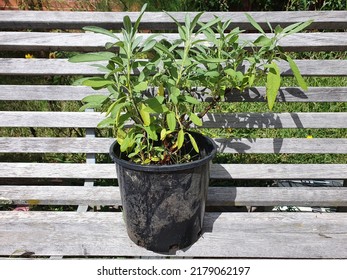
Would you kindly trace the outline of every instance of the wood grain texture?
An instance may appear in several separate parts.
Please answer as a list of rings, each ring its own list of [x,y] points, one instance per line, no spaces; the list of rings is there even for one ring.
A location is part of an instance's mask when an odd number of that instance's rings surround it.
[[[347,102],[347,87],[309,87],[307,91],[304,91],[297,87],[282,87],[279,92],[277,98],[277,102]],[[225,102],[266,102],[266,92],[265,87],[255,87],[248,89],[241,93],[235,90],[226,92],[225,97]]]
[[[323,153],[339,153],[343,154],[347,153],[347,139],[337,139],[329,138],[321,139],[317,138],[313,139],[297,138],[293,139],[287,138],[283,139],[279,138],[270,139],[272,138],[232,138],[228,139],[213,139],[218,148],[218,152],[223,153],[255,153],[259,154],[268,153],[292,153],[299,154],[310,153],[314,154]]]
[[[103,73],[99,71],[97,67],[90,66],[96,63],[71,63],[64,59],[48,59],[38,58],[34,59],[16,58],[0,58],[0,75],[42,75],[46,76],[55,75],[102,75]],[[295,61],[303,76],[347,76],[347,60],[295,60]],[[292,72],[287,62],[283,61],[279,61],[278,64],[282,76],[292,76]],[[133,74],[138,74],[141,70],[140,68]]]
[[[25,100],[29,101],[32,100],[65,101],[81,101],[85,97],[89,95],[98,94],[108,94],[107,90],[96,91],[89,87],[83,86],[57,85],[0,85],[0,100],[15,101]]]
[[[61,101],[79,101],[88,95],[99,94],[109,94],[108,90],[101,90],[95,91],[89,87],[83,86],[55,85],[0,85],[0,100],[15,101],[38,100]],[[305,92],[296,87],[283,87],[279,92],[277,100],[279,102],[347,102],[347,87],[311,87]],[[235,91],[227,91],[225,95],[225,102],[266,102],[265,95],[265,87],[253,87],[243,92]],[[207,101],[211,99],[206,91],[203,89],[198,88],[197,91],[204,95],[199,98]]]
[[[206,128],[347,128],[347,113],[343,112],[339,113],[236,113],[224,114],[222,113],[208,114],[203,117],[203,127]],[[46,112],[12,111],[0,111],[0,127],[66,127],[95,128],[99,122],[103,119],[103,115],[97,112]]]
[[[129,15],[132,21],[135,21],[140,14],[137,12],[117,12],[113,13],[107,12],[73,12],[62,12],[22,11],[0,11],[0,26],[2,30],[35,29],[79,29],[85,26],[94,25],[100,26],[109,29],[119,30],[122,26],[122,20],[125,15]],[[269,30],[267,22],[270,22],[273,26],[280,25],[283,27],[302,21],[313,20],[314,22],[310,25],[309,29],[347,29],[347,25],[346,21],[347,15],[347,11],[311,11],[279,12],[248,12],[265,30]],[[141,29],[160,30],[168,30],[177,28],[171,18],[163,12],[146,12],[142,19]],[[207,12],[202,16],[201,21],[206,22],[214,18],[215,15],[221,17],[223,21],[229,19],[233,19],[229,28],[240,27],[240,29],[255,30],[248,21],[244,12]],[[184,23],[185,13],[182,12],[170,12],[179,22]],[[191,18],[198,13],[190,12]]]
[[[246,113],[226,114],[218,113],[212,114],[208,113],[203,119],[203,127],[210,128],[217,128],[215,127],[224,128],[342,128],[346,127],[347,123],[346,121],[347,117],[347,113],[273,113]]]
[[[209,187],[208,192],[207,206],[286,206],[290,205],[303,206],[324,206],[328,207],[339,206],[347,206],[347,188],[339,187]],[[87,205],[91,206],[106,205],[118,206],[122,205],[119,189],[118,187],[93,187],[71,186],[0,186],[0,193],[1,201],[6,201],[13,204],[44,205]]]
[[[75,51],[88,52],[104,50],[106,42],[115,42],[116,40],[105,35],[90,33],[79,33],[45,32],[0,32],[0,50],[7,51]],[[311,33],[300,33],[288,36],[279,41],[279,45],[286,51],[343,51],[347,50],[347,34],[344,32],[315,32]],[[179,39],[179,34],[173,34],[165,33],[163,34],[158,34],[157,40],[165,39],[169,41],[174,41]],[[250,41],[255,41],[259,36],[259,34],[246,34],[244,33],[240,35],[239,42]],[[138,35],[145,39],[151,35],[151,33]],[[119,34],[116,34],[120,39],[123,37]],[[202,34],[201,39],[207,39]]]
[[[191,257],[280,258],[347,258],[347,213],[328,214],[304,213],[206,213],[202,237],[197,242],[187,249],[177,251],[173,256],[180,257]],[[55,255],[74,256],[163,256],[167,254],[157,254],[139,247],[130,241],[127,236],[123,220],[122,213],[103,213],[21,212],[4,212],[0,217],[0,223],[6,227],[0,227],[0,255],[10,255],[19,256],[27,252],[37,256]]]
[[[279,138],[233,138],[227,139],[219,138],[212,141],[217,145],[219,153],[255,153],[259,154],[276,153],[302,154],[306,153],[317,154],[321,153],[338,154],[343,154],[347,153],[347,139],[325,138],[315,138],[311,139],[301,138],[287,138],[283,139]],[[2,137],[0,140],[0,153],[108,153],[110,146],[114,140],[113,138],[62,138],[16,137]]]
[[[347,176],[347,164],[213,164],[211,167],[211,179],[293,179],[345,179]],[[117,179],[116,169],[113,164],[102,164],[56,163],[26,163],[0,162],[0,178],[48,178],[93,179]]]

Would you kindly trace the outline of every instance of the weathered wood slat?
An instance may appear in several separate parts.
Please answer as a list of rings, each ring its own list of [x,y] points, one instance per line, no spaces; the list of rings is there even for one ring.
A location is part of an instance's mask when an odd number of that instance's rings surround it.
[[[95,91],[89,87],[83,86],[55,85],[0,85],[0,100],[15,101],[38,100],[61,101],[79,101],[88,95],[99,94],[109,94],[108,90],[101,90]],[[296,87],[288,87],[286,88],[281,88],[277,100],[280,102],[347,102],[347,87],[311,87],[305,92]],[[235,91],[225,93],[225,102],[265,102],[265,87],[254,87],[241,93]],[[208,100],[208,95],[201,98],[203,100]]]
[[[74,127],[95,128],[102,118],[102,116],[100,113],[80,112],[28,112],[30,111],[22,112],[16,112],[0,112],[0,128],[1,126],[14,127]],[[5,118],[1,121],[2,116]]]
[[[279,102],[347,102],[347,87],[311,87],[305,92],[299,88],[295,87],[288,87],[286,88],[281,88],[278,95],[277,100]],[[227,102],[265,102],[265,87],[256,87],[247,90],[241,93],[235,91],[226,93],[225,98]]]
[[[0,100],[13,101],[17,101],[24,100],[29,101],[33,100],[56,101],[80,101],[88,95],[99,94],[108,94],[108,90],[101,90],[97,92],[91,88],[85,86],[81,86],[47,85],[0,85]]]
[[[225,153],[258,153],[262,154],[273,153],[289,153],[302,154],[306,153],[317,154],[323,153],[336,154],[342,154],[347,153],[347,139],[323,138],[315,138],[311,139],[301,138],[287,138],[283,139],[277,138],[232,138],[228,139],[213,139],[218,148],[218,152]],[[0,153],[108,153],[110,146],[115,139],[109,138],[57,138],[3,137],[0,140]]]
[[[260,154],[267,153],[296,153],[300,154],[309,153],[315,154],[322,153],[328,153],[333,154],[338,153],[342,154],[347,153],[347,139],[335,139],[329,138],[321,139],[317,138],[313,139],[297,138],[293,139],[287,138],[283,139],[277,138],[273,139],[269,138],[243,138],[239,139],[232,138],[228,139],[214,139],[214,140],[218,147],[218,152],[225,153],[256,153]]]
[[[43,59],[7,58],[0,58],[0,75],[43,75],[47,76],[52,75],[100,75],[102,74],[97,67],[91,66],[96,63],[71,63],[65,59]],[[295,60],[302,75],[305,76],[347,76],[347,60]],[[278,64],[281,71],[281,75],[286,76],[291,76],[292,72],[287,62],[281,60]],[[136,74],[140,72],[139,68]]]
[[[212,257],[275,258],[347,258],[347,214],[343,213],[330,214],[270,213],[207,213],[205,216],[203,234],[201,238],[189,248],[177,251],[174,256],[197,257]],[[8,255],[19,256],[25,253],[40,256],[53,255],[76,256],[164,256],[144,249],[131,242],[126,233],[122,213],[103,213],[21,212],[4,212],[0,217],[0,223],[7,226],[0,228],[0,255]]]
[[[347,123],[346,121],[347,113],[270,113],[247,113],[225,114],[219,114],[207,114],[203,119],[203,127],[210,128],[214,128],[218,127],[225,128],[342,128],[346,127]],[[335,122],[334,124],[329,122]]]
[[[207,114],[203,119],[203,127],[208,128],[298,128],[347,128],[347,113],[343,112],[333,113],[325,113],[238,113],[222,114],[218,113],[212,114]],[[19,111],[2,111],[0,114],[0,127],[66,127],[95,128],[102,119],[103,115],[99,113],[85,112],[41,112]]]
[[[209,187],[208,192],[208,198],[207,205],[210,206],[314,206],[328,207],[339,206],[345,206],[347,203],[347,188],[339,187]]]
[[[127,13],[123,12],[114,12],[116,13],[106,12],[61,12],[23,11],[0,11],[0,29],[5,30],[36,29],[79,29],[85,26],[91,25],[95,25],[103,27],[107,29],[120,29],[122,26],[122,20],[125,15],[129,15],[132,21],[136,20],[139,14],[138,12]],[[275,12],[249,12],[254,18],[264,29],[269,30],[267,22],[270,22],[273,26],[280,25],[284,27],[294,23],[310,20],[314,20],[309,29],[347,29],[347,25],[346,21],[347,15],[347,11],[309,11],[281,12],[277,11]],[[164,13],[156,12],[146,12],[143,17],[140,28],[154,30],[164,30],[177,28],[169,16]],[[248,21],[244,12],[207,12],[201,17],[201,21],[206,22],[213,19],[215,15],[220,17],[224,20],[233,19],[230,28],[238,27],[248,30],[255,30]],[[184,23],[185,13],[179,12],[170,12],[179,22]],[[192,18],[196,13],[192,12],[190,14]]]
[[[104,50],[105,43],[116,40],[105,35],[89,33],[62,33],[24,32],[0,32],[0,50],[9,51],[81,51],[86,52]],[[319,33],[316,32],[312,33],[299,33],[284,38],[280,40],[279,45],[286,51],[343,51],[347,50],[347,34],[344,32],[339,33],[335,32],[325,32]],[[258,34],[240,34],[240,41],[253,41],[260,36]],[[178,34],[164,34],[158,36],[157,40],[165,39],[173,42],[179,38]],[[141,35],[144,39],[152,34],[149,33]],[[202,39],[207,37],[200,36]]]
[[[345,179],[347,174],[347,164],[213,164],[211,168],[211,179],[301,179]],[[82,179],[117,179],[116,169],[113,164],[88,164],[68,163],[64,164],[56,163],[26,163],[0,162],[0,178],[59,178]]]
[[[347,206],[347,188],[337,187],[209,187],[208,194],[207,206],[286,206],[290,205],[303,206],[324,206],[328,207],[339,206]],[[118,187],[89,187],[55,186],[0,186],[0,204],[10,204],[47,205],[88,205],[92,206],[101,205],[113,205],[117,207],[122,204]]]
[[[0,153],[68,153],[108,153],[110,146],[115,139],[109,138],[75,138],[71,137],[67,138],[44,138],[14,137],[2,137],[0,140]]]

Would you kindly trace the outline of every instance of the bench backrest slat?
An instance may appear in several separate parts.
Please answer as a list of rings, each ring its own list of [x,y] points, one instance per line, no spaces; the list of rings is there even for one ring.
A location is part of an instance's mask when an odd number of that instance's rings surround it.
[[[89,33],[60,33],[38,32],[0,32],[0,50],[9,51],[60,51],[58,50],[88,52],[97,51],[103,49],[106,43],[113,40],[105,35]],[[281,39],[279,43],[282,48],[286,51],[294,51],[298,52],[309,51],[345,51],[347,47],[347,33],[336,34],[335,32],[314,32],[312,33],[300,33]],[[163,38],[169,41],[175,41],[180,37],[176,34],[160,33],[157,38],[159,40]],[[259,34],[247,33],[243,34],[241,32],[239,41],[250,40],[255,41]],[[152,34],[142,33],[144,39]],[[199,37],[204,38],[204,36]]]
[[[7,101],[80,101],[86,96],[95,94],[94,90],[88,87],[82,86],[56,85],[0,85],[0,99]],[[347,87],[311,87],[305,92],[296,87],[286,87],[281,89],[276,101],[281,102],[296,102],[300,103],[315,102],[347,102]],[[241,93],[239,91],[227,92],[225,96],[225,102],[265,102],[265,87],[254,87]],[[106,90],[100,90],[96,93],[108,95],[110,93]],[[208,95],[201,100],[205,100],[209,98]]]
[[[0,25],[2,30],[19,30],[24,28],[37,29],[80,29],[85,26],[94,25],[100,26],[109,29],[120,29],[122,26],[122,20],[125,15],[129,15],[132,21],[136,20],[139,14],[135,12],[131,13],[85,12],[74,12],[76,13],[64,12],[20,11],[0,11]],[[347,11],[311,11],[279,12],[248,12],[264,29],[268,29],[267,21],[271,23],[275,26],[279,24],[283,27],[299,22],[313,19],[314,23],[309,27],[312,29],[347,29],[347,24],[345,19],[347,18]],[[169,16],[163,13],[146,12],[143,17],[141,27],[142,29],[157,30],[166,30],[175,29],[176,27]],[[231,28],[238,27],[247,30],[255,30],[248,21],[244,13],[240,12],[230,12],[226,13],[220,12],[207,12],[202,16],[201,21],[208,21],[213,19],[215,15],[220,17],[224,20],[232,19]],[[179,12],[170,12],[179,22],[184,23],[185,13]],[[190,13],[191,17],[198,13]]]
[[[317,113],[312,113],[230,113],[220,114],[222,113],[209,114],[203,117],[203,124],[202,128],[277,128],[281,129],[286,128],[347,128],[347,113],[343,112],[334,113],[326,112]],[[98,123],[103,119],[103,115],[97,112],[41,112],[19,111],[12,111],[6,112],[2,111],[0,114],[0,127],[42,127],[71,128],[75,127],[88,128],[96,128]]]

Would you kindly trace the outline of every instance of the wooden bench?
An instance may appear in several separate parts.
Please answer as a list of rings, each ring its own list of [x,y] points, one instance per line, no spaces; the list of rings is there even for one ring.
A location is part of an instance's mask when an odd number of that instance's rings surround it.
[[[95,25],[114,30],[120,29],[124,13],[0,11],[0,125],[1,129],[0,148],[1,161],[0,166],[0,257],[51,256],[59,257],[104,256],[119,256],[128,257],[163,256],[141,248],[132,243],[127,236],[119,207],[121,203],[116,178],[115,166],[105,159],[112,139],[101,135],[96,127],[101,118],[100,114],[92,111],[78,112],[81,99],[94,91],[86,87],[70,85],[70,76],[99,75],[95,67],[85,64],[73,64],[58,56],[67,52],[80,52],[100,50],[109,39],[101,35],[80,32],[83,26]],[[204,127],[209,128],[255,129],[275,130],[292,129],[298,132],[296,137],[254,138],[235,138],[215,139],[221,154],[282,154],[304,156],[314,154],[341,154],[338,165],[328,162],[289,164],[282,161],[243,163],[229,161],[212,164],[207,210],[203,235],[194,245],[187,249],[176,251],[174,257],[281,258],[347,258],[347,214],[343,210],[347,205],[347,187],[337,186],[278,187],[273,182],[292,179],[299,180],[347,180],[347,111],[347,83],[342,81],[343,87],[331,87],[311,86],[307,92],[291,87],[283,88],[279,95],[278,102],[310,103],[310,112],[256,113],[244,112],[213,114],[204,119]],[[280,42],[286,51],[298,52],[309,51],[314,58],[315,53],[347,52],[347,11],[324,12],[255,12],[250,14],[267,30],[267,21],[283,26],[308,19],[314,19],[309,32],[290,36]],[[347,62],[345,53],[342,59],[308,59],[296,60],[303,75],[317,77],[347,77]],[[146,12],[141,27],[145,32],[175,30],[175,25],[166,14]],[[329,213],[310,212],[242,211],[246,206],[270,210],[275,206],[310,206],[337,207],[337,211]],[[202,19],[210,19],[214,14],[233,19],[233,24],[247,31],[241,37],[250,38],[257,36],[243,13],[205,13]],[[264,87],[258,87],[241,94],[228,94],[225,102],[264,102]],[[323,102],[345,109],[341,112],[311,112]],[[325,129],[328,136],[333,129],[344,137],[319,138],[314,135],[315,129]],[[291,76],[288,65],[281,63],[282,76]],[[18,205],[29,205],[30,211],[14,211]],[[24,58],[25,53],[34,53],[35,57],[31,59]],[[314,138],[305,138],[311,128]],[[173,14],[183,20],[183,12]],[[138,15],[134,13],[130,15],[134,20]]]

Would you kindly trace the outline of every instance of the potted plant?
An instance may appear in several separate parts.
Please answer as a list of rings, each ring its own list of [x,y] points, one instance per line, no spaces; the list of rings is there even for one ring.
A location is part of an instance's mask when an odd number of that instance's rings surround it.
[[[138,28],[146,7],[144,6],[137,20],[133,24],[128,16],[124,16],[122,34],[118,37],[112,32],[99,27],[84,27],[85,30],[103,34],[111,37],[115,41],[105,44],[108,51],[76,55],[69,60],[73,62],[106,61],[106,64],[98,65],[104,76],[82,78],[76,82],[97,89],[108,89],[109,95],[98,94],[89,96],[83,99],[84,104],[81,109],[95,108],[104,113],[105,118],[99,123],[100,128],[112,126],[116,140],[110,148],[110,154],[116,165],[125,220],[129,237],[137,244],[153,251],[164,252],[189,246],[199,238],[202,228],[209,177],[210,163],[216,152],[216,146],[211,139],[191,129],[201,126],[203,117],[222,99],[227,88],[235,88],[242,90],[253,85],[259,77],[267,77],[267,99],[271,110],[280,84],[280,72],[276,63],[277,58],[283,58],[289,62],[300,86],[306,86],[293,60],[278,48],[278,41],[281,37],[300,31],[310,23],[299,23],[283,29],[277,26],[272,37],[268,37],[258,24],[248,15],[249,20],[262,34],[253,42],[240,42],[238,35],[242,32],[238,28],[228,31],[229,21],[224,23],[217,17],[206,23],[199,22],[202,13],[198,13],[192,20],[187,13],[184,26],[169,15],[177,25],[179,33],[177,40],[170,41],[157,34],[144,36],[138,35]],[[211,100],[202,104],[198,87],[207,89]]]

